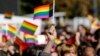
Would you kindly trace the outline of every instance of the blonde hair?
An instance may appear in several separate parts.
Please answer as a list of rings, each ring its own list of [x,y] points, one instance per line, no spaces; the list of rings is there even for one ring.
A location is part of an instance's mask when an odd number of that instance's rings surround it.
[[[74,52],[77,52],[77,47],[73,44],[63,44],[62,47],[62,51],[70,51],[70,48],[72,48],[76,51]]]
[[[69,53],[73,50],[76,55],[77,56],[77,47],[73,44],[63,44],[61,48],[61,55],[64,55],[65,53]]]

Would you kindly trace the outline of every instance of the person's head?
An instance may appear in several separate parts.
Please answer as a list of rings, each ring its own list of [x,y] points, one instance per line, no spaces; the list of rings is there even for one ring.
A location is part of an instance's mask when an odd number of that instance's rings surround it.
[[[86,56],[95,56],[95,49],[94,48],[90,46],[85,46],[87,47],[83,48],[83,54],[81,55]]]
[[[62,50],[61,54],[64,56],[77,56],[77,47],[75,45],[71,44],[66,44],[68,45],[64,45],[62,46]]]
[[[64,31],[68,32],[72,32],[71,26],[70,25],[66,25],[64,28]]]
[[[61,31],[58,37],[61,39],[59,40],[64,40],[66,36],[67,35],[65,31]]]
[[[79,25],[77,31],[81,33],[86,32],[86,27],[83,25]]]
[[[47,24],[46,27],[45,25],[41,31],[43,32],[40,34],[45,35],[46,35],[46,33],[48,30],[49,26]]]
[[[88,41],[93,41],[94,35],[90,33],[86,33],[85,36],[85,40]]]
[[[59,38],[61,41],[65,40],[65,36],[61,35],[60,34]]]

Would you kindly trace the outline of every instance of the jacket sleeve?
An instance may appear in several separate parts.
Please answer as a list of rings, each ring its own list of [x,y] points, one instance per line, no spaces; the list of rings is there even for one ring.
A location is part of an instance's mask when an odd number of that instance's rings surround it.
[[[43,52],[39,52],[37,56],[51,56],[51,54]]]

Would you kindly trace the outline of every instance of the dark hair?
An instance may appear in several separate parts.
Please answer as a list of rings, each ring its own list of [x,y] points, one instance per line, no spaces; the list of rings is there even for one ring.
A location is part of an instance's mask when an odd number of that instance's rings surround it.
[[[79,27],[81,26],[82,27],[86,30],[88,29],[83,25],[78,25],[77,31],[79,31]]]
[[[92,33],[88,32],[87,31],[85,35],[88,36],[94,36]]]
[[[56,26],[53,24],[49,25],[44,26],[45,31],[46,30],[50,28],[52,26]]]
[[[65,30],[66,32],[66,28],[71,27],[70,25],[64,25],[66,26],[62,27],[64,32]]]
[[[100,29],[97,29],[94,34],[95,39],[98,40],[100,39]]]

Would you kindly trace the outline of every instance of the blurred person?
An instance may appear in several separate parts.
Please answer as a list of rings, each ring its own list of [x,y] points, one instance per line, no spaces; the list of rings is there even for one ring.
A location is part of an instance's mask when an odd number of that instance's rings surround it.
[[[69,38],[72,37],[73,34],[72,29],[70,25],[65,25],[67,26],[63,27],[63,32],[64,30]]]
[[[67,32],[72,32],[71,26],[70,25],[66,25],[62,28]]]
[[[100,56],[100,27],[99,30],[98,28],[94,34],[94,36],[97,41],[98,42],[94,42],[94,48],[96,49],[97,55],[98,56]]]
[[[15,53],[14,50],[14,46],[13,45],[9,45],[8,48],[8,55],[11,56]]]
[[[61,34],[63,36],[67,39],[69,39],[74,36],[73,35],[72,33],[66,33],[66,31],[62,31]]]
[[[72,34],[71,35],[67,33],[64,31],[63,31],[59,34],[58,38],[59,37],[62,42],[62,44],[75,44],[75,36],[76,35]]]
[[[41,34],[45,34],[46,36],[46,32],[48,31],[49,26],[47,25],[45,25],[42,30]]]
[[[58,38],[59,37],[61,41],[65,40],[65,36],[60,34],[59,34]]]
[[[78,56],[81,56],[82,52],[82,49],[87,45],[89,45],[87,43],[89,42],[86,42],[85,36],[86,38],[87,28],[83,25],[79,25],[76,33],[75,34],[75,43],[78,47]]]
[[[9,45],[8,48],[8,55],[11,56],[20,56],[20,53],[18,49],[13,45]]]
[[[75,32],[76,36],[75,39],[77,40],[75,41],[77,46],[83,45],[87,44],[86,43],[85,37],[87,32],[87,28],[83,25],[79,25],[76,33]]]
[[[66,42],[66,40],[70,38],[69,35],[68,37],[65,31],[61,31],[59,35],[60,36],[58,36],[62,43],[62,44]]]
[[[87,45],[92,46],[95,41],[96,43],[96,41],[93,34],[89,33],[86,33],[85,38],[85,42],[84,40],[85,44],[85,45],[89,46]]]
[[[47,33],[49,28],[48,24],[47,26],[46,24],[42,30],[41,35],[44,35],[46,39],[47,42],[48,40]]]
[[[82,56],[96,56],[96,53],[94,48],[90,46],[86,46],[83,50]]]
[[[53,42],[56,38],[57,37],[57,33],[54,25],[50,25],[49,30],[48,28],[47,35],[49,40],[48,43],[44,49],[42,53],[41,51],[38,55],[39,56],[51,56],[51,51],[53,44]]]
[[[62,44],[61,50],[62,48],[61,52],[61,55],[59,56],[77,56],[77,47],[73,44],[64,44],[63,46]]]
[[[84,37],[87,31],[87,28],[83,25],[79,25],[77,31],[78,32],[81,34],[81,37]]]
[[[95,38],[94,40],[94,35],[90,33],[86,33],[85,39],[89,42],[96,42]]]
[[[6,44],[0,43],[0,56],[7,56],[7,48]]]

